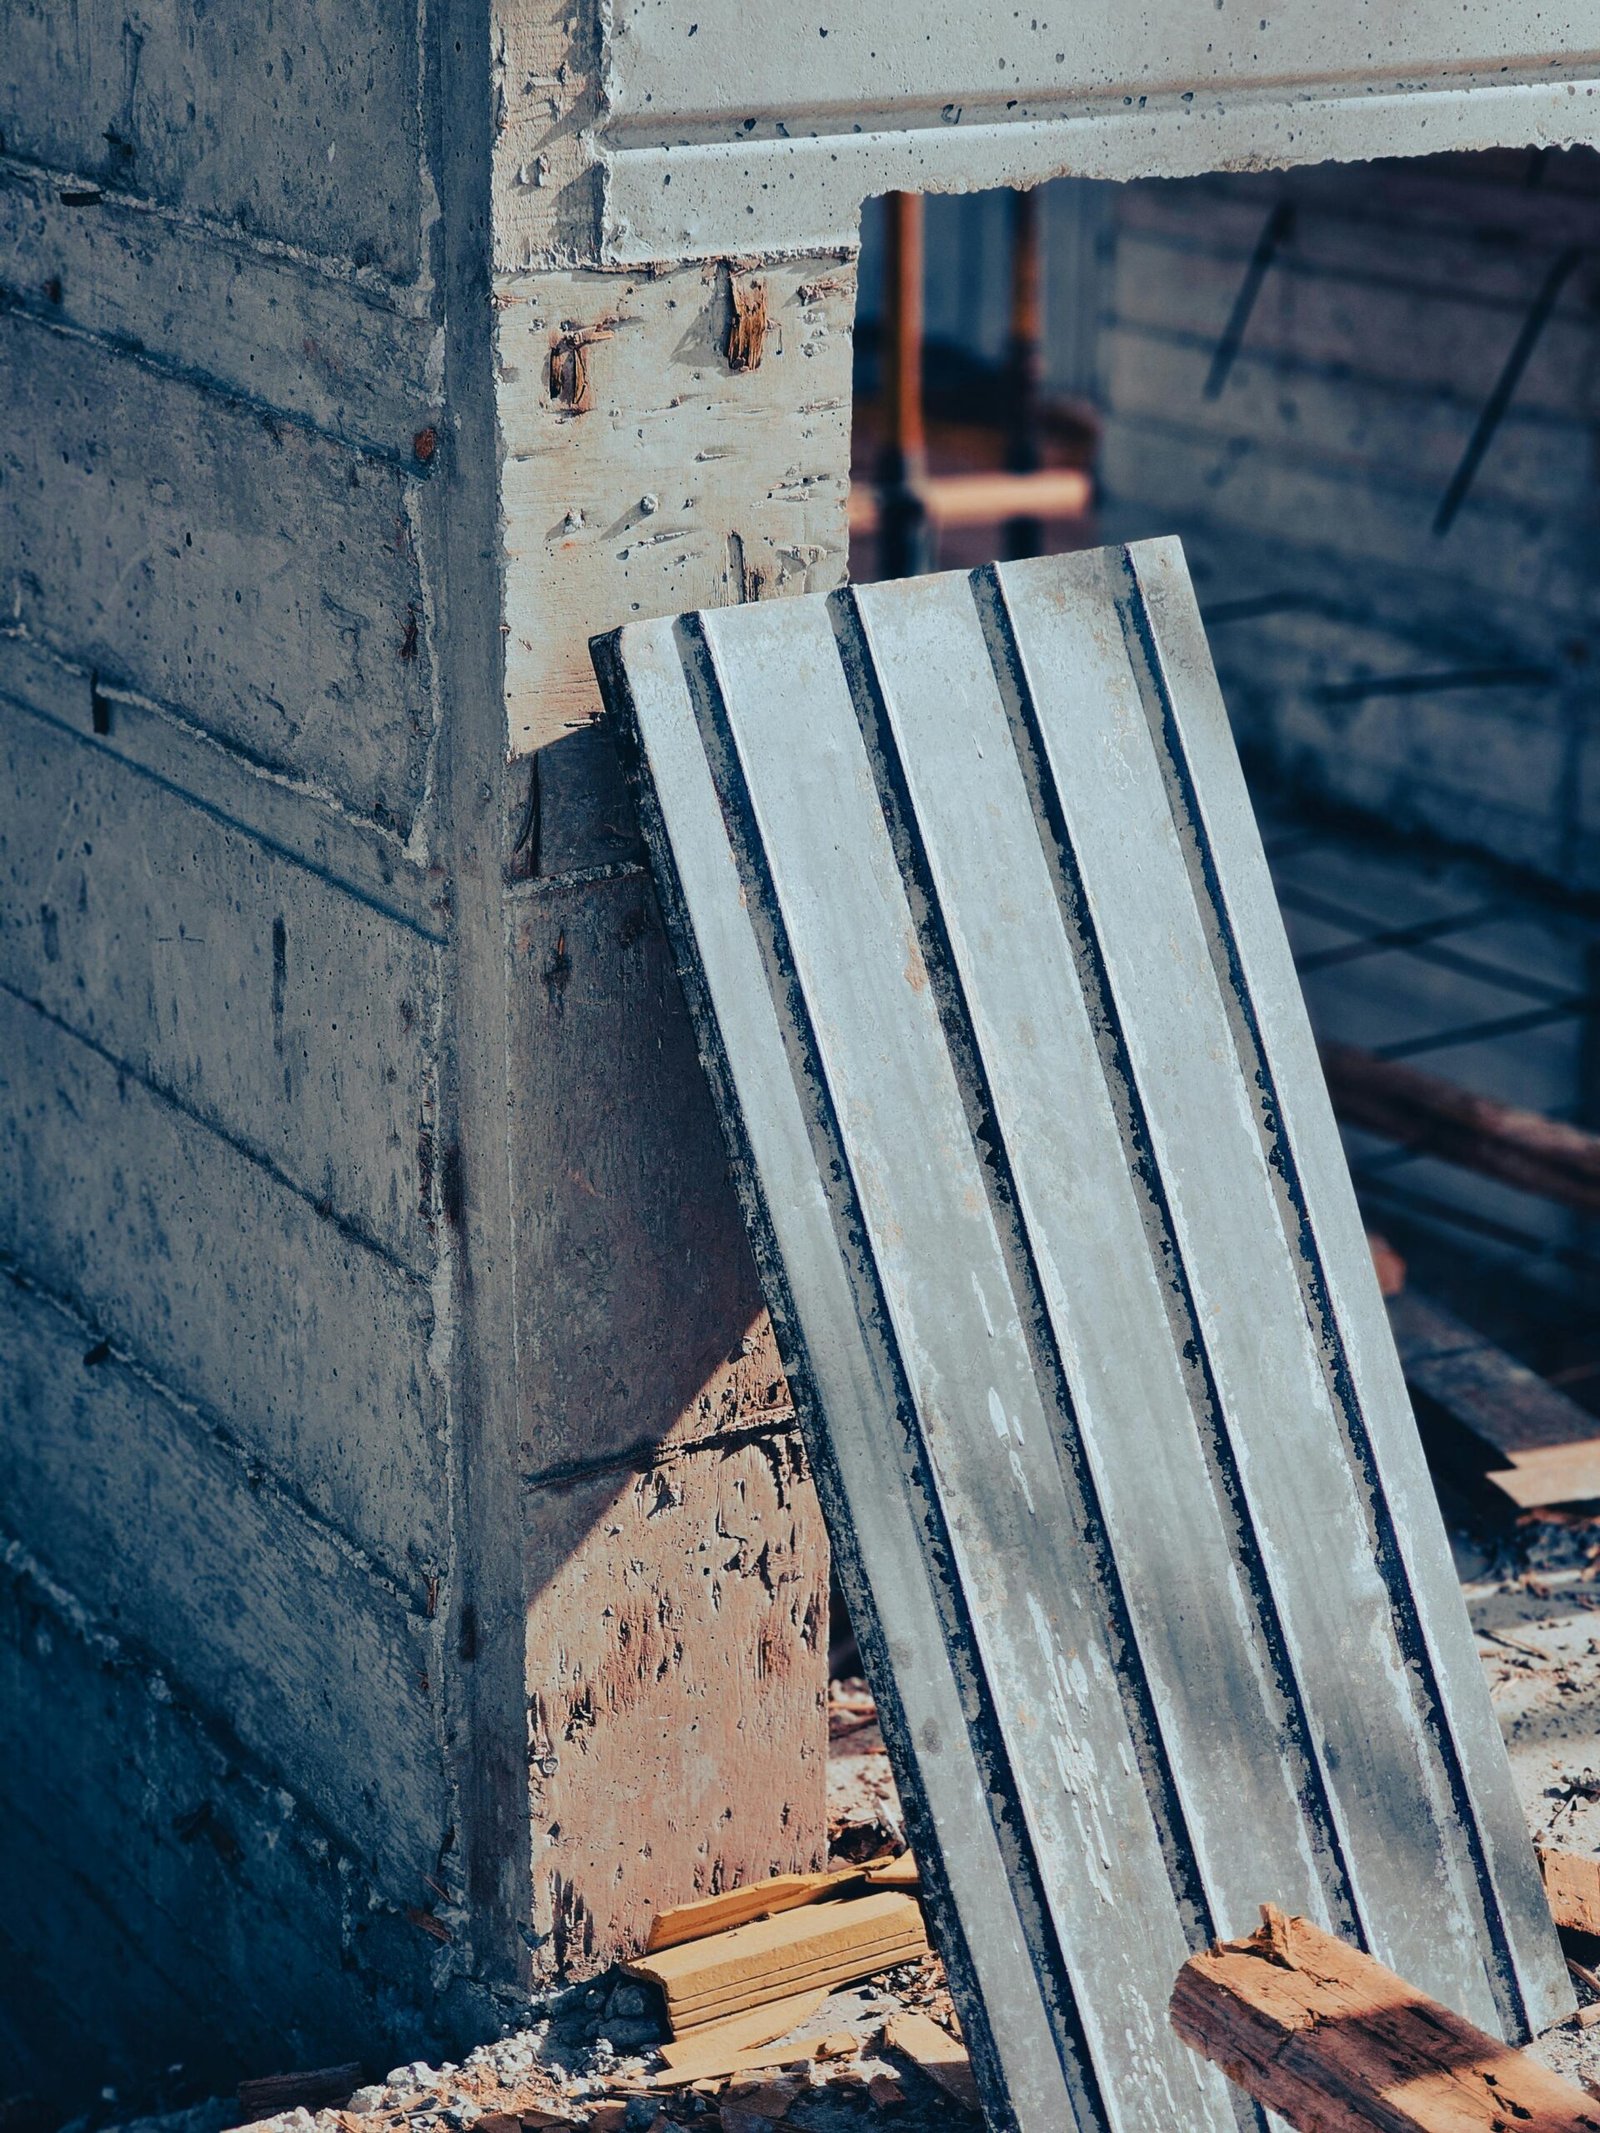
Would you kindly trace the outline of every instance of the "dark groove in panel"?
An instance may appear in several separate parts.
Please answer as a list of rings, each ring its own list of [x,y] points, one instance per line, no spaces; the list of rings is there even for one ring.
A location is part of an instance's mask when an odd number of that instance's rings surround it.
[[[1201,1881],[1173,1775],[1139,1660],[1138,1644],[1049,1314],[975,1029],[940,907],[915,810],[853,598],[847,590],[830,596],[828,605],[888,831],[907,894],[1013,1292],[1022,1310],[1023,1328],[1033,1367],[1057,1419],[1056,1445],[1085,1530],[1094,1535],[1093,1579],[1104,1601],[1114,1650],[1119,1654],[1118,1686],[1154,1810],[1167,1870],[1192,1949],[1208,1947],[1218,1932]]]
[[[1241,1482],[1237,1456],[1223,1423],[1214,1367],[1173,1223],[1168,1193],[1152,1145],[1146,1112],[1083,884],[1080,864],[1069,833],[1000,583],[990,568],[974,573],[978,609],[1022,772],[1034,802],[1044,851],[1085,996],[1094,1019],[1108,1092],[1122,1128],[1153,1258],[1165,1273],[1162,1292],[1208,1467],[1234,1536],[1274,1680],[1296,1727],[1294,1753],[1300,1793],[1334,1930],[1359,1931],[1349,1874],[1316,1757],[1303,1690],[1290,1658],[1287,1638]]]
[[[1359,1478],[1400,1649],[1413,1683],[1422,1728],[1435,1744],[1472,1863],[1494,1960],[1488,1967],[1491,1987],[1503,2017],[1525,2032],[1529,2020],[1472,1797],[1467,1787],[1442,1685],[1422,1627],[1340,1326],[1329,1297],[1320,1253],[1293,1150],[1288,1143],[1272,1066],[1238,951],[1232,916],[1226,903],[1142,588],[1124,550],[1128,598],[1121,614],[1140,691],[1201,913],[1228,1018],[1238,1032],[1241,1067],[1258,1094],[1254,1113],[1270,1171],[1292,1220],[1287,1222],[1309,1319],[1318,1332],[1317,1349],[1352,1465]]]
[[[838,1245],[859,1305],[863,1328],[874,1328],[881,1366],[895,1387],[895,1421],[911,1453],[926,1560],[952,1652],[972,1653],[975,1640],[925,1443],[894,1339],[867,1230],[850,1178],[846,1139],[836,1116],[712,664],[697,615],[681,617],[675,632],[683,670],[718,796],[797,1087],[805,1091],[804,1110]],[[868,1601],[851,1612],[890,1736],[897,1735],[899,1768],[911,1767],[915,1753],[894,1686],[894,1674],[852,1546],[848,1500],[837,1476],[825,1423],[812,1397],[803,1336],[785,1285],[780,1251],[749,1154],[738,1166],[743,1201],[763,1268],[776,1337],[816,1474],[828,1499],[830,1538],[850,1572],[846,1597]],[[972,1663],[965,1671],[969,1735],[1010,1865],[1013,1892],[1027,1927],[1029,1954],[1060,2045],[1064,2078],[1085,2104],[1084,2125],[1104,2123],[1094,2076],[1048,1917],[1030,1838],[1020,1816],[994,1804],[1015,1802],[1018,1790],[982,1672]],[[982,2007],[973,1965],[951,1901],[935,1906],[943,1929],[940,1950],[968,1987],[967,2005]],[[938,1840],[913,1793],[904,1800],[912,1845],[926,1865],[943,1864]],[[719,1061],[718,1072],[731,1096],[726,1064]]]

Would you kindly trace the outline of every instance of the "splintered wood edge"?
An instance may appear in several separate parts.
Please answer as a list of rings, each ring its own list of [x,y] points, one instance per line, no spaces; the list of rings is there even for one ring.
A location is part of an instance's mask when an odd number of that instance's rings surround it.
[[[1600,2105],[1584,2091],[1451,2012],[1375,1960],[1301,1917],[1289,1917],[1269,1904],[1257,1933],[1190,1958],[1178,1975],[1168,2012],[1175,2033],[1257,2101],[1306,2133],[1511,2133],[1600,2133]]]
[[[1600,1858],[1536,1842],[1535,1849],[1551,1914],[1558,1927],[1590,1934],[1600,1934]]]

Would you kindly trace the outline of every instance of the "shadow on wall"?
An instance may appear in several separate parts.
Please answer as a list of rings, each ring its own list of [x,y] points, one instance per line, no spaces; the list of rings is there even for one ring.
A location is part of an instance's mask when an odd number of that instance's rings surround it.
[[[591,1969],[643,1936],[655,1909],[757,1874],[813,1865],[825,1840],[827,1548],[714,1112],[608,733],[580,728],[539,755],[541,818],[570,820],[551,798],[571,789],[588,795],[587,852],[600,866],[526,881],[513,893],[514,1057],[520,1062],[511,1156],[517,1180],[517,1317],[527,1403],[522,1422],[536,1969]]]

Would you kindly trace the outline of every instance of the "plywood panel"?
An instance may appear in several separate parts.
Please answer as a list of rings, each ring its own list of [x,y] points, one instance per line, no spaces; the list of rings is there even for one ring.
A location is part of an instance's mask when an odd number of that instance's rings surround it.
[[[534,1489],[527,1498],[529,1745],[535,1852],[535,1921],[540,1969],[592,1971],[641,1946],[656,1911],[724,1887],[822,1863],[826,1746],[827,1548],[798,1436],[782,1427],[711,1443],[631,1469],[609,1469]]]

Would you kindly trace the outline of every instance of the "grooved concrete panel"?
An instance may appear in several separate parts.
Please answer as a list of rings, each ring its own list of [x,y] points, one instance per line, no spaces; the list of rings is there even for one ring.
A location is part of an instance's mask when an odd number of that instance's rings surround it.
[[[1267,1899],[1332,1923],[1468,2016],[1518,2036],[1557,2017],[1570,1995],[1428,1479],[1180,549],[1160,543],[630,627],[596,649],[610,698],[632,717],[647,838],[745,1193],[771,1306],[848,1572],[988,2095],[1023,2127],[1231,2128],[1227,2085],[1174,2041],[1164,2008],[1188,1949],[1248,1929]]]
[[[418,268],[422,234],[420,95],[416,0],[343,0],[333,13],[316,0],[280,0],[268,10],[220,8],[195,0],[133,8],[123,0],[10,0],[0,55],[0,128],[8,153],[323,254],[405,277]]]

